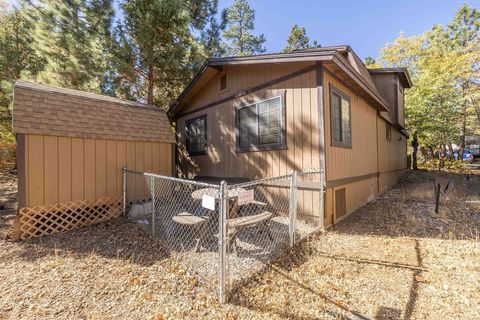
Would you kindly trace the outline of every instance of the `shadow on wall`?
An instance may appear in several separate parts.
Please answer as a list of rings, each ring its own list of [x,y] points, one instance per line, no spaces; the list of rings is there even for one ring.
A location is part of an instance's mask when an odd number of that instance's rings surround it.
[[[182,123],[186,120],[208,113],[208,154],[199,156],[189,156],[184,144],[184,128],[183,124],[178,125],[179,130],[178,153],[178,176],[190,179],[197,177],[242,178],[254,180],[288,174],[293,170],[301,170],[320,167],[318,113],[316,101],[310,93],[317,88],[304,90],[313,83],[312,78],[316,74],[312,72],[280,84],[273,89],[263,90],[249,96],[217,106],[182,119]],[[235,107],[242,104],[248,104],[278,94],[284,94],[285,100],[286,148],[277,150],[241,152],[236,151]],[[319,205],[318,193],[310,190],[299,190],[297,195],[299,216],[310,217],[318,217]],[[269,203],[277,202],[284,203],[289,197],[288,188],[256,188],[260,194],[260,198],[267,199]]]
[[[293,90],[305,88],[307,84],[301,85],[303,81],[311,85],[310,74],[282,83],[283,87],[266,90],[261,90],[255,94],[214,107],[214,111],[208,114],[208,155],[189,157],[184,144],[184,132],[179,132],[180,140],[178,144],[178,176],[192,179],[197,176],[238,177],[245,178],[252,180],[268,177],[272,177],[289,173],[293,170],[301,170],[313,167],[319,168],[319,151],[318,143],[319,135],[317,120],[310,121],[310,115],[317,117],[318,113],[315,103],[311,103],[310,98],[302,107],[301,90]],[[282,150],[236,152],[235,113],[235,106],[246,104],[277,94],[281,94],[285,89],[291,92],[285,101],[286,135],[287,148]],[[205,113],[201,111],[197,114],[191,116],[192,118]],[[184,131],[183,126],[179,126],[179,130]],[[292,119],[294,113],[296,118]]]

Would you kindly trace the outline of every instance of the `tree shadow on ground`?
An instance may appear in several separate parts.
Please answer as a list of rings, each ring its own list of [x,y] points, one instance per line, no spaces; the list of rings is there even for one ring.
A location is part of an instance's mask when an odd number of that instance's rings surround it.
[[[148,233],[139,226],[123,217],[119,218],[87,227],[72,230],[66,233],[58,233],[43,237],[30,239],[15,243],[18,249],[2,257],[9,260],[9,255],[18,259],[23,259],[29,261],[33,261],[51,255],[70,255],[80,259],[93,254],[109,259],[117,259],[128,260],[132,263],[148,266],[157,263],[170,255],[165,248],[164,243],[149,236]]]
[[[480,200],[480,175],[470,175],[467,180],[465,174],[424,171],[410,172],[392,189],[375,200],[361,207],[339,224],[335,226],[330,230],[340,233],[356,235],[369,235],[376,236],[426,238],[451,239],[469,239],[475,236],[480,228],[480,206],[466,201],[473,200]],[[440,200],[439,212],[435,213],[434,179],[442,185]],[[445,193],[445,187],[450,183]]]
[[[344,303],[330,297],[324,293],[317,290],[310,283],[298,281],[289,275],[290,271],[302,272],[302,266],[314,256],[320,256],[325,258],[350,262],[354,265],[371,265],[407,271],[411,279],[403,310],[379,304],[374,319],[413,319],[415,312],[415,307],[419,297],[419,285],[422,281],[422,273],[428,271],[423,265],[421,243],[422,238],[447,239],[471,238],[480,227],[479,215],[476,207],[465,204],[465,200],[479,195],[476,190],[480,184],[478,175],[467,177],[463,174],[439,174],[431,172],[409,173],[394,189],[381,196],[374,202],[364,206],[331,229],[335,233],[359,236],[390,238],[412,238],[411,250],[413,251],[411,264],[378,258],[376,251],[372,249],[371,257],[358,257],[355,252],[338,254],[323,252],[317,247],[306,241],[283,255],[264,272],[282,277],[292,285],[314,294],[325,301],[328,310],[336,310],[354,318],[364,317]],[[276,308],[251,299],[248,295],[253,287],[238,285],[233,292],[233,303],[255,310],[274,313],[281,317],[290,318],[309,319],[286,309]],[[438,214],[434,213],[433,181],[436,177],[444,186],[451,180],[450,191],[445,194]],[[260,274],[252,280],[261,284],[263,280]]]

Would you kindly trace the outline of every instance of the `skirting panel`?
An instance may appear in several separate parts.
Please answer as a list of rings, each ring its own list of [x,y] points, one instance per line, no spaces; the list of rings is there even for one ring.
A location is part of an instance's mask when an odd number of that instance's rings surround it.
[[[118,217],[121,213],[122,209],[120,196],[114,197],[103,197],[96,201],[92,200],[82,200],[55,204],[21,208],[18,213],[17,219],[12,227],[11,236],[14,240],[20,240],[47,235],[60,232],[65,232],[77,228],[91,225]]]

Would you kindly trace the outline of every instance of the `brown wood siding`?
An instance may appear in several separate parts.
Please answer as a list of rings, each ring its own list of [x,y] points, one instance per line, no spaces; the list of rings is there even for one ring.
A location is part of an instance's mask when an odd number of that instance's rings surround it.
[[[373,200],[378,193],[377,190],[377,176],[333,188],[328,188],[326,193],[325,204],[326,202],[325,211],[325,226],[329,226],[340,221],[361,206]],[[342,216],[338,216],[335,207],[335,196],[336,191],[345,188],[345,200],[346,214]]]
[[[398,95],[397,93],[398,99],[398,123],[403,127],[405,127],[405,118],[404,97],[405,99],[404,95],[405,89],[402,89],[402,86],[399,80],[398,82],[398,87],[397,85]]]
[[[378,156],[379,185],[380,193],[386,190],[396,183],[403,173],[402,170],[407,168],[407,147],[406,149],[407,138],[396,129],[393,126],[391,130],[392,133],[390,141],[386,139],[386,134],[385,136],[387,122],[383,119],[379,117],[378,120],[378,150],[379,158]]]
[[[177,119],[177,128],[179,139],[179,154],[180,176],[192,178],[198,175],[203,176],[226,177],[239,177],[253,179],[279,175],[288,173],[294,169],[300,170],[313,167],[319,168],[319,152],[318,133],[316,129],[319,125],[317,104],[316,71],[312,71],[250,94]],[[235,115],[235,107],[242,104],[260,100],[279,94],[285,94],[286,134],[287,149],[252,152],[236,152]],[[191,112],[197,108],[232,94],[286,75],[304,68],[309,64],[288,64],[253,66],[232,66],[227,69],[227,90],[219,92],[218,87],[218,80],[213,79],[205,89],[182,112]],[[201,115],[207,115],[207,124],[208,154],[190,157],[185,150],[185,121]]]
[[[391,73],[384,74],[374,74],[373,77],[376,87],[381,96],[384,98],[390,108],[390,112],[382,112],[382,116],[387,117],[392,123],[395,119],[394,115],[395,107],[395,93],[393,84],[395,80],[396,75]]]
[[[388,118],[390,121],[395,122],[397,121],[401,126],[405,127],[404,93],[404,89],[402,88],[402,84],[397,74],[393,73],[389,73],[383,74],[377,73],[373,75],[373,79],[378,90],[382,97],[385,99],[389,106],[390,110],[389,112],[382,112],[383,116]]]
[[[24,168],[18,168],[25,173],[24,186],[27,198],[23,202],[25,206],[32,206],[79,200],[97,200],[102,197],[121,195],[122,185],[122,167],[127,165],[130,170],[144,170],[168,176],[172,175],[171,160],[173,156],[170,143],[140,142],[113,140],[74,138],[25,134]],[[145,190],[141,176],[137,181],[130,179],[128,187],[130,195],[142,195]],[[135,148],[127,148],[127,144],[132,144]]]
[[[377,110],[372,107],[363,99],[350,90],[340,82],[332,77],[327,73],[325,73],[324,80],[324,95],[326,160],[326,178],[327,182],[351,177],[364,175],[377,172],[377,167],[376,160],[377,156],[376,139],[376,124]],[[351,105],[351,134],[352,144],[351,148],[340,147],[332,146],[331,133],[330,100],[330,86],[333,86],[349,97]]]
[[[213,79],[209,84],[181,113],[191,112],[187,116],[179,117],[177,123],[179,159],[179,176],[190,178],[197,176],[226,177],[256,179],[287,174],[294,170],[320,167],[319,146],[319,129],[317,87],[317,75],[315,69],[236,99],[225,102],[207,109],[192,113],[195,109],[233,94],[238,91],[247,89],[290,74],[314,64],[294,63],[296,64],[273,64],[258,66],[232,66],[227,69],[227,90],[219,92],[218,80]],[[236,139],[235,108],[241,105],[277,95],[284,95],[285,113],[286,148],[265,151],[236,152]],[[207,140],[208,154],[190,157],[185,150],[185,121],[201,115],[207,115]],[[297,193],[298,203],[298,215],[307,219],[314,219],[319,216],[319,191],[301,190]],[[261,191],[272,202],[288,198],[288,189],[275,188]]]
[[[326,197],[325,222],[326,226],[336,223],[364,204],[374,199],[379,191],[383,192],[397,182],[404,172],[400,169],[406,168],[406,138],[396,129],[392,127],[392,138],[390,142],[386,140],[386,121],[377,115],[377,111],[362,98],[353,92],[338,80],[325,73],[324,87],[326,154],[327,187],[329,183],[336,186],[327,188]],[[330,114],[330,107],[329,88],[332,85],[350,97],[351,101],[352,143],[352,148],[335,147],[331,145]],[[335,215],[335,191],[345,187],[346,215],[341,217]],[[387,102],[393,106],[395,93],[391,90],[391,95],[383,95]],[[387,79],[388,75],[380,84],[388,84],[393,79]],[[344,184],[334,184],[342,179],[346,180]],[[373,79],[378,83],[378,78]]]

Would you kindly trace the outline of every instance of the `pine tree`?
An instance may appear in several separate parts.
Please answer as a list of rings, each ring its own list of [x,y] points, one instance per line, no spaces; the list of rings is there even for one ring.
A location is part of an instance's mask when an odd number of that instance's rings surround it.
[[[296,50],[306,49],[311,48],[318,48],[322,46],[315,40],[311,44],[309,38],[307,35],[304,27],[299,27],[296,23],[293,27],[287,40],[287,45],[282,52],[290,52]]]
[[[307,35],[304,27],[300,27],[296,24],[293,26],[287,41],[287,45],[284,49],[283,51],[286,52],[290,52],[294,50],[310,48],[310,41]]]
[[[236,55],[242,56],[265,52],[266,50],[263,46],[266,40],[263,34],[256,36],[251,33],[254,28],[255,12],[249,5],[246,0],[236,0],[231,7],[225,9],[226,29],[223,33],[223,37],[226,41],[225,46],[226,53],[231,56]]]
[[[217,19],[218,7],[218,0],[213,0],[209,2],[207,8],[207,13],[205,17],[205,23],[197,29],[201,30],[200,31],[200,36],[198,40],[203,46],[207,57],[217,57],[221,56],[225,54],[225,49],[223,45],[221,36],[223,31],[225,27],[226,22],[225,11],[222,12],[222,16],[220,18],[220,23]]]
[[[133,0],[123,2],[122,7],[125,17],[125,21],[116,28],[116,47],[115,84],[119,95],[145,101],[151,104],[156,104],[164,108],[173,100],[191,76],[193,71],[198,65],[200,49],[191,33],[190,28],[201,23],[203,12],[193,4],[199,1],[187,2],[179,0],[157,0],[151,1]]]
[[[43,69],[44,60],[38,56],[32,47],[33,38],[32,33],[34,27],[31,21],[27,17],[26,12],[24,7],[16,8],[11,10],[4,4],[0,3],[0,42],[0,139],[14,138],[9,134],[10,130],[11,118],[10,111],[13,93],[13,86],[16,80],[21,78],[30,80],[34,79],[39,71]]]
[[[114,13],[112,6],[112,0],[71,0],[67,1],[41,0],[37,2],[29,1],[31,8],[36,13],[31,16],[36,20],[35,40],[34,45],[39,55],[46,59],[45,69],[39,74],[39,80],[45,83],[94,92],[101,92],[109,66],[110,56],[109,56],[111,40],[110,30]]]

